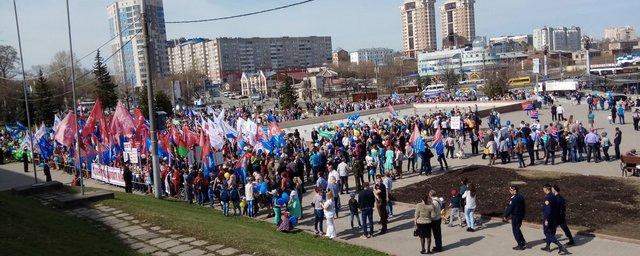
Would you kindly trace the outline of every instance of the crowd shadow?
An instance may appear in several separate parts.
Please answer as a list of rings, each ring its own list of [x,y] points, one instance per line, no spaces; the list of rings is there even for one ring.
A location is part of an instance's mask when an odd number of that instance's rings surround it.
[[[485,237],[483,234],[482,236],[478,236],[461,239],[458,241],[450,244],[444,245],[443,244],[443,249],[446,250],[450,250],[461,247],[465,246],[469,246],[485,238]]]

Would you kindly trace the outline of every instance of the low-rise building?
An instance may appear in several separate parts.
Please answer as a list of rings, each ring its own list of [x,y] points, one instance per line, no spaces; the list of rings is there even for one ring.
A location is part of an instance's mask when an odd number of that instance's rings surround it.
[[[349,52],[343,49],[339,49],[332,53],[332,62],[335,66],[339,66],[341,63],[346,62],[350,62],[350,56]]]
[[[532,48],[533,42],[533,35],[518,35],[516,36],[505,36],[490,38],[489,43],[490,47],[496,52],[525,52]]]
[[[267,72],[259,71],[255,73],[243,73],[240,80],[241,84],[241,95],[245,96],[249,96],[255,94],[259,94],[263,96],[267,96],[271,93],[274,88],[274,82],[271,78],[277,73],[273,72]]]
[[[368,48],[366,49],[360,49],[354,52],[351,52],[350,55],[351,63],[359,64],[367,62],[370,62],[376,65],[380,65],[386,63],[393,58],[394,50],[386,48]]]
[[[490,48],[482,37],[477,37],[473,42],[472,46],[464,48],[438,51],[434,52],[418,54],[418,72],[420,76],[436,76],[444,74],[448,70],[452,70],[457,74],[463,73],[468,74],[479,72],[486,68],[506,67],[507,62],[511,60],[522,60],[528,57],[524,52],[496,52]]]

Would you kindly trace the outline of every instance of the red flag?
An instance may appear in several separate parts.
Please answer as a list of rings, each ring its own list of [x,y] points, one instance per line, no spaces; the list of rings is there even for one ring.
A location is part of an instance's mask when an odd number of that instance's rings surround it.
[[[134,121],[135,129],[137,130],[144,126],[145,122],[145,120],[144,116],[142,112],[139,108],[135,108],[134,111]]]
[[[283,130],[278,126],[276,122],[271,122],[269,125],[269,130],[270,136],[274,136],[280,134]]]
[[[198,145],[199,139],[198,135],[190,130],[188,127],[189,126],[184,125],[183,128],[183,132],[184,140],[188,148],[196,145]]]
[[[203,131],[201,131],[199,140],[199,144],[202,149],[202,161],[206,163],[208,158],[207,157],[210,153],[210,144],[209,139],[205,132]]]
[[[127,137],[131,137],[133,135],[134,127],[135,129],[133,119],[128,111],[122,103],[123,102],[118,102],[117,106],[112,118],[110,126],[110,133],[115,136],[123,135]]]
[[[96,125],[96,121],[101,119],[102,117],[103,119],[103,112],[100,100],[98,99],[97,99],[94,104],[93,108],[88,117],[85,125],[80,134],[84,137],[90,136],[90,135],[94,130]]]
[[[77,131],[77,125],[75,115],[70,111],[60,123],[57,130],[55,132],[54,137],[57,142],[69,147],[73,144],[75,138],[75,134]]]

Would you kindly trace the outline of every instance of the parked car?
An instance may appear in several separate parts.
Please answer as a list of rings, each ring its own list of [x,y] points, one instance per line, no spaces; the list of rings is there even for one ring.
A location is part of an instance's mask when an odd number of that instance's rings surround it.
[[[251,100],[256,101],[260,101],[262,98],[260,94],[254,94],[250,96]]]

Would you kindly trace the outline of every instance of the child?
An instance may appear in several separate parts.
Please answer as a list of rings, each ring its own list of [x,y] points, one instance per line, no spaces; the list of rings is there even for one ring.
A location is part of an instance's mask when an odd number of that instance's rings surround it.
[[[449,221],[449,227],[453,227],[453,222],[456,217],[460,222],[461,228],[462,226],[462,218],[460,218],[461,208],[461,199],[458,193],[457,189],[452,189],[451,192],[450,206]]]
[[[354,228],[353,222],[354,218],[356,219],[358,223],[358,227],[361,228],[361,222],[359,216],[359,204],[358,202],[355,198],[355,193],[351,192],[353,193],[350,193],[350,199],[348,203],[350,212],[350,220],[351,228]]]
[[[612,116],[610,113],[608,116],[608,122],[609,124],[613,124],[613,121]]]
[[[243,196],[242,195],[240,202],[241,215],[244,216],[248,215],[247,214],[247,202],[245,197]]]

